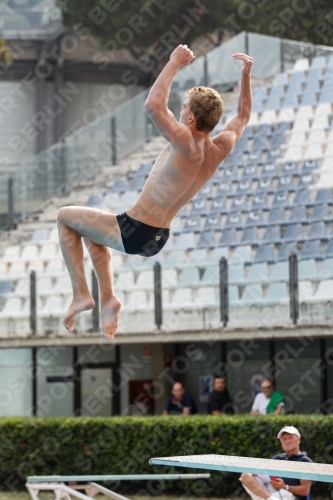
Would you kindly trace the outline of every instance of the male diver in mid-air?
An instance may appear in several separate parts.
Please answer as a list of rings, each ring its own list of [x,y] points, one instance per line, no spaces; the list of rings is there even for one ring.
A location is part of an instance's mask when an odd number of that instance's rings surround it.
[[[95,304],[88,287],[84,271],[82,237],[88,249],[97,277],[100,289],[101,313],[101,330],[108,339],[113,338],[118,326],[118,319],[121,303],[114,293],[110,248],[129,254],[137,254],[150,257],[157,254],[166,244],[173,221],[180,209],[186,205],[212,176],[221,162],[231,151],[243,132],[250,118],[252,102],[251,85],[251,77],[252,57],[241,53],[234,54],[233,59],[243,60],[241,86],[236,115],[217,136],[210,137],[210,133],[220,120],[223,110],[223,102],[219,94],[213,89],[201,86],[194,87],[185,92],[188,96],[182,106],[179,122],[168,108],[168,101],[171,84],[180,67],[188,65],[195,57],[187,45],[179,45],[172,53],[169,61],[161,72],[151,89],[145,103],[146,111],[162,135],[169,142],[160,153],[136,202],[126,213],[116,215],[94,208],[72,206],[60,208],[57,218],[60,245],[73,287],[73,300],[63,320],[64,325],[71,333],[79,313],[93,308]]]

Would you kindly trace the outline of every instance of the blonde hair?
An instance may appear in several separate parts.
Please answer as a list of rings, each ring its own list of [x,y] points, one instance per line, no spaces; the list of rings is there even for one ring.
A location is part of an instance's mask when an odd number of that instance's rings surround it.
[[[223,101],[218,92],[212,88],[201,86],[196,86],[186,91],[186,95],[188,95],[188,103],[190,111],[195,115],[196,121],[196,129],[208,133],[212,131],[219,121],[223,112]]]

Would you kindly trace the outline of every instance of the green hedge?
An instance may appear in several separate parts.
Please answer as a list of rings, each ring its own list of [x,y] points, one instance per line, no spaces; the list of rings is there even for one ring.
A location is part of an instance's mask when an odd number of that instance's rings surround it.
[[[302,437],[301,448],[316,462],[333,463],[333,417],[320,415],[302,416],[271,416],[267,417],[235,416],[216,417],[210,416],[169,417],[55,418],[0,418],[0,474],[2,489],[18,487],[28,475],[71,474],[127,474],[180,472],[184,469],[148,465],[149,457],[200,454],[220,454],[269,458],[282,450],[276,436],[282,425],[294,425],[300,430]],[[191,495],[208,496],[232,495],[238,497],[242,492],[237,474],[214,472],[210,480],[126,483],[111,486],[120,492],[133,491],[147,493],[178,491]],[[324,483],[315,483],[311,494],[329,494],[330,486]]]

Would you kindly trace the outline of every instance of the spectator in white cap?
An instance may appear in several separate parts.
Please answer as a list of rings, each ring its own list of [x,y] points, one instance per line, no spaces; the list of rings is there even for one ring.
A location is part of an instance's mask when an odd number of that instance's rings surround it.
[[[244,488],[253,500],[265,500],[269,499],[276,500],[306,500],[309,493],[312,481],[301,479],[283,478],[272,476],[243,473],[240,478]],[[275,460],[280,460],[306,462],[313,462],[304,452],[300,452],[300,432],[293,426],[285,426],[278,433],[277,438],[280,439],[281,445],[284,452],[272,457]]]

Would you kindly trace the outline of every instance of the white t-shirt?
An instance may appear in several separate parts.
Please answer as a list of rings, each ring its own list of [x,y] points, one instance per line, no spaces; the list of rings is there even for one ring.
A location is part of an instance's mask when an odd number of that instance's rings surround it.
[[[270,399],[266,397],[264,393],[261,392],[256,395],[252,408],[252,410],[256,410],[258,411],[260,415],[266,415],[267,413],[266,409],[269,403]],[[283,401],[277,406],[284,406],[284,405]],[[282,414],[284,413],[282,409]]]

